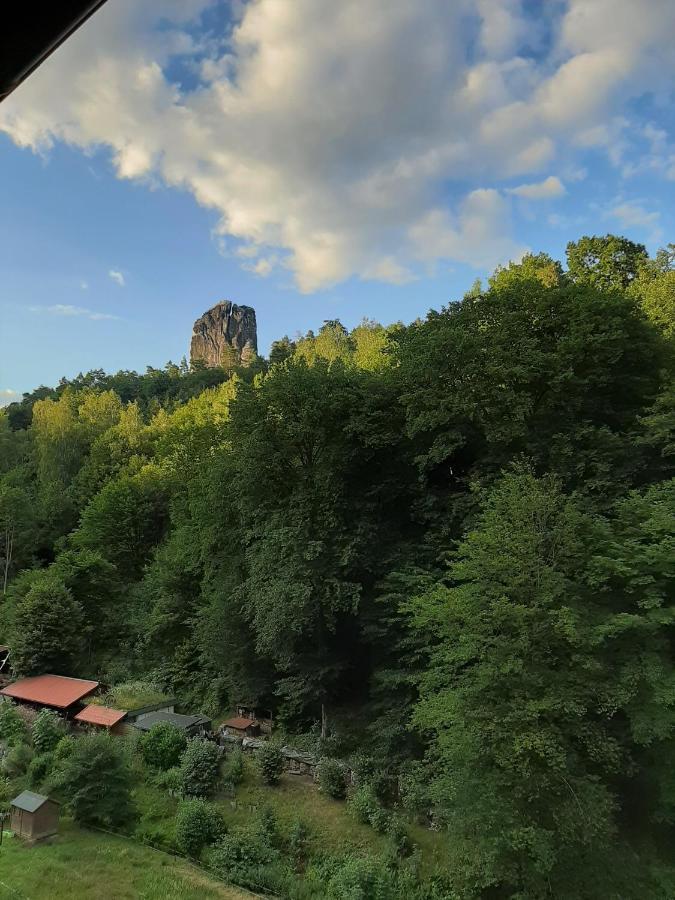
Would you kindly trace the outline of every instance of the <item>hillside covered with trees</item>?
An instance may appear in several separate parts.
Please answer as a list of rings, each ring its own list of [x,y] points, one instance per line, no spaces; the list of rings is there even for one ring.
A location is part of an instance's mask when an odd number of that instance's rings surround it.
[[[672,246],[650,259],[643,246],[609,235],[569,244],[565,266],[542,253],[501,269],[458,301],[407,326],[364,322],[350,333],[336,320],[298,339],[283,338],[245,370],[168,367],[143,374],[94,372],[32,393],[0,414],[0,643],[10,645],[16,674],[62,673],[116,684],[140,679],[157,684],[191,706],[216,715],[246,698],[272,709],[289,734],[316,733],[331,755],[347,758],[382,800],[442,832],[451,880],[427,897],[667,897],[675,884],[672,852],[675,818],[675,259]]]

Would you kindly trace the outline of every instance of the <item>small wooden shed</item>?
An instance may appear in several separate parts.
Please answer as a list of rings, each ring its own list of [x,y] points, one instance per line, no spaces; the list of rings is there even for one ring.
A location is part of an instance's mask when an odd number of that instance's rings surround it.
[[[11,801],[11,830],[18,836],[30,842],[34,842],[56,834],[58,830],[59,804],[55,801],[46,796],[25,790]]]
[[[225,732],[236,737],[255,737],[260,734],[260,727],[256,721],[250,718],[240,716],[229,719],[223,723],[222,727]]]

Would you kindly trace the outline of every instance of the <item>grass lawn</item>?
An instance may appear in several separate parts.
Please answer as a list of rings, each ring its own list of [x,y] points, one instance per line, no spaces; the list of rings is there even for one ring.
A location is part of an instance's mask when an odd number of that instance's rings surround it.
[[[5,900],[70,900],[74,897],[80,900],[200,900],[250,900],[250,893],[220,884],[181,860],[173,858],[122,838],[84,831],[62,820],[58,837],[49,842],[27,847],[19,840],[5,836],[0,851],[0,899]]]

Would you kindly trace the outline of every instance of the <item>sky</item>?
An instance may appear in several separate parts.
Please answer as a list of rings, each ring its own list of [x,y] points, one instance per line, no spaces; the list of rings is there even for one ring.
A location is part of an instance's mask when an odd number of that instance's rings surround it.
[[[216,302],[227,299],[256,308],[261,353],[278,337],[319,328],[324,319],[339,318],[350,328],[364,318],[408,322],[461,296],[477,278],[532,249],[563,259],[565,244],[583,234],[620,233],[646,244],[650,251],[675,239],[675,4],[670,0],[315,0],[110,0],[0,106],[0,406],[37,387],[92,369],[146,369],[186,355],[193,321]]]

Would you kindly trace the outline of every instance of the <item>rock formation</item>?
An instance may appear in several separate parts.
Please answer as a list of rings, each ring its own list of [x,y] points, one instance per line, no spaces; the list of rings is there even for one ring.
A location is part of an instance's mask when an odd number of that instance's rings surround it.
[[[193,364],[200,359],[207,367],[216,367],[222,365],[249,365],[257,353],[257,330],[255,310],[251,307],[236,305],[229,301],[221,301],[205,313],[194,323],[190,349],[190,360]]]

